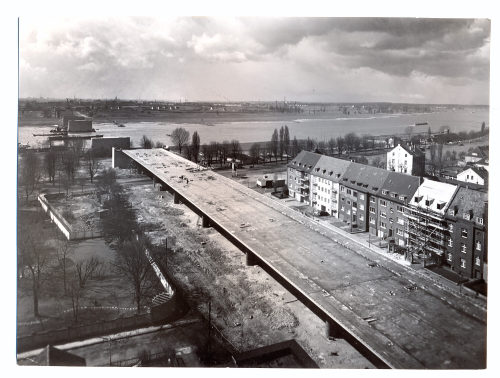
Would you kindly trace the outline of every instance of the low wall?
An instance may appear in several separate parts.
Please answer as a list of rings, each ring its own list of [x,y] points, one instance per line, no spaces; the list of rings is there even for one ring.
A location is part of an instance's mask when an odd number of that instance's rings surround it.
[[[53,221],[68,240],[71,240],[71,235],[72,229],[70,225],[59,213],[48,201],[45,194],[40,194],[38,197],[38,201],[40,202],[41,206],[44,210],[49,216],[52,221]]]
[[[117,168],[126,169],[130,168],[131,164],[134,161],[129,157],[120,149],[113,147],[112,148],[112,168]]]
[[[43,194],[38,195],[38,201],[40,202],[41,206],[44,210],[49,216],[51,220],[55,223],[60,230],[68,240],[81,240],[95,238],[99,238],[103,236],[103,232],[99,231],[88,230],[78,231],[73,230],[72,226],[66,220],[59,212],[59,211],[52,206],[48,200],[46,196],[59,196],[59,194],[53,194],[49,195]]]

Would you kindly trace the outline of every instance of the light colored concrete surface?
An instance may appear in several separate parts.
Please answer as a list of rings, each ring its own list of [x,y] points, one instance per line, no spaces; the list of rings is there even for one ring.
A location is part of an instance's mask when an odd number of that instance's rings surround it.
[[[283,205],[232,181],[210,171],[195,170],[196,165],[164,150],[133,150],[126,153],[152,172],[242,242],[279,274],[303,293],[327,314],[389,365],[398,368],[479,368],[485,365],[486,315],[484,309],[474,306],[468,301],[435,285],[434,281],[358,244],[335,232],[314,222]],[[181,180],[180,176],[188,177],[189,181]],[[407,289],[416,285],[416,290]],[[376,319],[369,322],[365,318]]]

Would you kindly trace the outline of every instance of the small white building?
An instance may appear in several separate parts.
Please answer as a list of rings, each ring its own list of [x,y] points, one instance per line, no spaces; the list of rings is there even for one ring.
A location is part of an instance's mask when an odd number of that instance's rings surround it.
[[[395,172],[418,176],[423,176],[425,172],[425,154],[420,150],[414,146],[410,146],[399,144],[387,153],[386,165],[386,169]]]
[[[488,172],[485,168],[477,167],[470,167],[457,175],[457,180],[462,182],[471,183],[484,186],[487,182],[488,176]]]

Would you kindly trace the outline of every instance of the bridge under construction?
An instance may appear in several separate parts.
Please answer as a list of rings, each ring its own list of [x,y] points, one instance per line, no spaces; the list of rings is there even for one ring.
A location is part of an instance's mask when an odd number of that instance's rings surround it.
[[[163,149],[139,149],[135,150],[113,150],[113,166],[123,168],[135,167],[152,178],[154,183],[173,194],[175,203],[182,203],[202,217],[204,227],[213,227],[245,253],[248,265],[258,264],[325,322],[325,335],[346,339],[377,367],[414,369],[423,368],[484,368],[486,364],[486,311],[474,305],[466,299],[443,289],[430,279],[409,268],[381,256],[367,248],[352,242],[346,243],[338,233],[322,226],[274,200]]]

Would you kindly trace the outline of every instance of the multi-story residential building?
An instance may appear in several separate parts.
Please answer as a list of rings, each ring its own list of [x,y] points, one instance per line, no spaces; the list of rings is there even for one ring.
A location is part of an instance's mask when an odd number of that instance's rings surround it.
[[[338,218],[340,190],[340,184],[341,179],[351,162],[345,160],[332,158],[327,156],[321,156],[311,173],[312,183],[312,203],[314,208],[320,212],[325,212],[332,216]]]
[[[408,204],[421,183],[421,179],[418,177],[395,173],[396,172],[390,172],[382,186],[378,197],[379,221],[377,235],[389,241],[389,246],[390,250],[396,250],[395,246],[400,247],[406,247],[405,227],[406,221],[404,209]]]
[[[467,183],[471,183],[484,186],[487,185],[488,176],[488,172],[485,168],[481,167],[471,167],[457,174],[456,179],[463,182]]]
[[[406,222],[405,232],[408,236],[407,241],[407,246],[412,253],[423,253],[427,261],[439,264],[441,264],[446,250],[446,242],[450,236],[450,230],[445,216],[446,212],[458,189],[458,186],[450,184],[424,179],[423,183],[420,185],[405,208]]]
[[[443,264],[459,274],[469,278],[481,278],[486,279],[487,275],[487,231],[486,227],[488,219],[488,201],[486,193],[468,188],[460,187],[457,192],[448,209],[446,215],[448,221],[449,233],[446,243],[446,257],[443,262]]]
[[[313,170],[313,168],[321,157],[321,155],[306,151],[302,151],[288,164],[287,179],[287,183],[290,196],[298,200],[307,204],[311,204],[311,192],[312,184],[310,175]]]
[[[416,176],[423,176],[425,172],[425,154],[419,149],[417,147],[399,143],[398,145],[387,153],[386,164],[387,170]]]
[[[339,219],[350,225],[353,230],[362,231],[374,230],[376,232],[378,219],[377,214],[377,196],[389,174],[389,172],[385,170],[357,163],[351,163],[345,172],[340,183]]]

